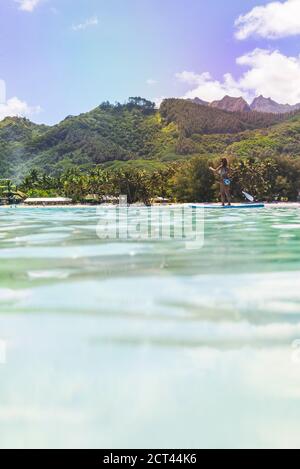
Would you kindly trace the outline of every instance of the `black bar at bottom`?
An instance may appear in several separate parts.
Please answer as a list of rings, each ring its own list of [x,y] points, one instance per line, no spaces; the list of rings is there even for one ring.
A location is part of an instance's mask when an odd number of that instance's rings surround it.
[[[163,466],[170,464],[175,467],[182,466],[196,466],[200,461],[200,450],[39,450],[34,452],[21,450],[22,451],[10,451],[9,460],[11,464],[15,461],[22,462],[23,466],[28,460],[32,468],[37,463],[38,468],[45,463],[51,464],[55,467],[66,460],[69,466],[87,468],[122,466],[125,468],[138,468],[144,466],[148,467],[155,466]],[[48,453],[43,455],[42,451]]]

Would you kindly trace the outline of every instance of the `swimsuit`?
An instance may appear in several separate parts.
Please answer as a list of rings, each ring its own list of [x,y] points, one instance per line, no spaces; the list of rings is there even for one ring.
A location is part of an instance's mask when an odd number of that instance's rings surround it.
[[[228,187],[229,186],[231,185],[231,180],[228,178],[229,172],[228,168],[223,167],[223,168],[220,169],[221,183],[222,184]]]

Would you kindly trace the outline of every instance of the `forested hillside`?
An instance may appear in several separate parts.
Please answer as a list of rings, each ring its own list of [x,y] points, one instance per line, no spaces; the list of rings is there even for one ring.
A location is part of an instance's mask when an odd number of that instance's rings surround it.
[[[162,104],[160,108],[160,113],[167,123],[176,122],[181,130],[184,131],[187,138],[193,134],[236,133],[249,129],[265,128],[288,119],[289,116],[282,114],[274,114],[251,112],[231,112],[211,107],[200,105],[187,100],[173,99],[167,99]]]
[[[70,116],[60,123],[52,127],[34,124],[28,120],[17,118],[7,118],[0,123],[0,166],[1,178],[11,177],[18,181],[33,169],[57,176],[72,168],[88,171],[99,165],[105,167],[125,164],[130,167],[155,168],[172,161],[183,161],[193,156],[210,156],[214,158],[224,155],[240,157],[258,157],[288,155],[292,157],[300,157],[300,113],[277,115],[249,112],[234,113],[199,105],[189,101],[176,99],[165,100],[161,105],[160,110],[156,110],[154,104],[141,98],[130,98],[125,105],[104,103],[90,112],[76,116]]]

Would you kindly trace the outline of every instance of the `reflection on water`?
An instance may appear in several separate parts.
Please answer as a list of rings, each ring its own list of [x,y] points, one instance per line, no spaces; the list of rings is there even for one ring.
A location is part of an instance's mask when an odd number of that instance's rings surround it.
[[[207,211],[205,215],[205,246],[198,250],[187,250],[182,242],[128,242],[99,240],[96,234],[98,218],[96,209],[2,209],[0,215],[0,340],[6,342],[6,365],[0,365],[0,447],[299,447],[300,357],[298,350],[300,335],[300,217],[298,209],[237,210],[230,212]]]

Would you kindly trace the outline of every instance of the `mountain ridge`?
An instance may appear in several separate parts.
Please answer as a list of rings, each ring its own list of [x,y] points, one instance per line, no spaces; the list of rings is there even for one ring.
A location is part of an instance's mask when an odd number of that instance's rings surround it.
[[[254,99],[250,106],[251,110],[259,112],[280,113],[287,113],[295,111],[300,109],[300,103],[299,103],[295,105],[286,104],[282,104],[278,103],[270,98],[265,98],[264,96],[260,95],[260,96]]]
[[[216,100],[210,103],[203,100],[197,97],[191,100],[196,104],[206,105],[212,107],[224,110],[231,112],[257,112],[275,114],[283,114],[290,113],[295,111],[300,110],[300,103],[294,105],[277,103],[277,102],[270,98],[266,98],[262,95],[256,97],[249,105],[243,97],[233,97],[226,95],[220,100]]]
[[[223,110],[225,110],[231,112],[250,112],[251,110],[250,106],[248,104],[245,100],[245,99],[241,97],[237,98],[229,97],[231,96],[226,95],[223,99],[218,101],[214,101],[209,104],[209,106]]]

